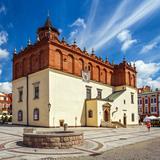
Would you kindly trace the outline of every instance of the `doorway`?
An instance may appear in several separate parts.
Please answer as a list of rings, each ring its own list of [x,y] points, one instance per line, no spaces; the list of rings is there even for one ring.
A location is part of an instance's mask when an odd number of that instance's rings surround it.
[[[107,122],[109,121],[109,114],[107,110],[107,108],[104,112],[104,121]]]

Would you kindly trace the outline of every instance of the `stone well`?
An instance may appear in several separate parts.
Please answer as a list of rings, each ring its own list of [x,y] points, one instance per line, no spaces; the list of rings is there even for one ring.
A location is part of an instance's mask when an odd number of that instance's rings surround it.
[[[57,148],[61,149],[70,148],[74,145],[78,145],[83,143],[83,133],[79,132],[69,131],[51,132],[41,132],[35,131],[33,132],[24,132],[23,137],[23,144],[28,147],[39,148]]]

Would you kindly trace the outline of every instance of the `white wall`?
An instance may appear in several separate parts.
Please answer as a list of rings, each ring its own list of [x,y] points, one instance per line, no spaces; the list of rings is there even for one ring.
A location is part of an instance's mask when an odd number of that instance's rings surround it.
[[[13,124],[23,124],[23,125],[27,124],[26,111],[27,113],[26,108],[26,102],[27,104],[26,97],[26,86],[27,80],[26,82],[26,77],[21,77],[23,78],[20,78],[16,80],[15,79],[12,83],[12,88],[13,92],[12,97],[13,97],[12,106],[12,113],[13,117],[12,120]],[[19,102],[19,93],[18,88],[21,88],[19,87],[23,87],[23,101],[21,102]],[[23,121],[18,121],[18,111],[21,110],[23,111]]]
[[[92,87],[92,98],[96,98],[97,96],[97,88],[102,90],[102,97],[104,98],[111,94],[112,92],[112,87],[101,84],[99,84],[95,82],[84,82],[81,78],[70,75],[68,76],[67,74],[50,69],[49,76],[49,95],[50,99],[49,100],[52,106],[50,118],[50,126],[59,126],[59,120],[65,120],[66,123],[71,126],[75,126],[75,117],[77,117],[77,124],[78,126],[85,125],[85,108],[86,90],[86,85]]]

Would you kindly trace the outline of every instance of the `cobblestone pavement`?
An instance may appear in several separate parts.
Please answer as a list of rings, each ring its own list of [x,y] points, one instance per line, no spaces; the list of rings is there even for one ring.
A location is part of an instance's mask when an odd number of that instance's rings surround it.
[[[140,142],[151,140],[151,142],[154,141],[159,148],[155,148],[156,155],[158,155],[158,151],[156,149],[160,150],[160,146],[158,144],[154,138],[160,138],[160,128],[151,128],[151,132],[147,132],[147,129],[143,126],[124,128],[113,129],[105,128],[91,128],[87,127],[77,128],[69,128],[69,130],[76,130],[83,131],[84,133],[85,140],[84,144],[70,149],[43,149],[29,148],[19,145],[22,140],[23,131],[23,127],[17,126],[0,126],[0,159],[17,160],[50,160],[59,158],[68,157],[68,159],[104,159],[108,158],[111,160],[120,160],[120,156],[124,156],[124,152],[128,150],[125,155],[126,155],[132,159],[137,160],[133,156],[137,154],[137,158],[143,154],[138,154],[140,150],[147,149],[143,151],[145,152],[144,158],[150,155],[150,150],[148,151],[148,145],[142,145],[149,142],[145,142],[140,144],[136,147],[135,143]],[[62,128],[58,129],[48,128],[37,128],[37,130],[47,130],[51,131],[62,130]],[[126,145],[130,145],[127,148]],[[121,147],[118,150],[117,147]],[[123,160],[127,160],[124,157]],[[153,147],[152,145],[149,147]]]
[[[129,145],[117,148],[112,150],[106,151],[102,154],[101,155],[93,156],[68,158],[58,158],[57,160],[93,160],[160,160],[160,139],[152,139],[147,141],[146,141]]]

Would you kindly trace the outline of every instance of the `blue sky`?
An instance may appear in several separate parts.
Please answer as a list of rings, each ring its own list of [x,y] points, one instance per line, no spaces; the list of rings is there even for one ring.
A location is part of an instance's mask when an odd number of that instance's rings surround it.
[[[12,57],[14,48],[16,48],[18,52],[21,48],[26,46],[29,36],[33,43],[36,39],[36,34],[37,28],[43,25],[46,19],[49,10],[50,18],[54,26],[58,28],[61,33],[60,38],[64,37],[71,44],[75,38],[77,43],[81,48],[86,47],[90,54],[93,47],[96,55],[105,59],[107,55],[110,61],[114,61],[116,63],[120,63],[125,55],[127,61],[136,63],[138,74],[138,86],[149,85],[154,88],[160,88],[160,20],[160,0],[92,0],[83,0],[79,1],[73,0],[17,0],[12,1],[8,0],[0,0],[0,91],[9,92],[11,91],[12,70]]]

